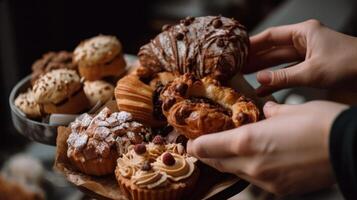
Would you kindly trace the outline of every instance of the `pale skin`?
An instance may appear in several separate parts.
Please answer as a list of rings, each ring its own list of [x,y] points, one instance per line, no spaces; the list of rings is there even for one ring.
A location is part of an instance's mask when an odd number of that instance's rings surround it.
[[[188,153],[220,171],[232,173],[266,190],[279,195],[304,193],[333,185],[335,181],[329,157],[329,135],[332,124],[337,115],[349,107],[346,105],[325,101],[314,101],[299,105],[282,105],[271,102],[266,103],[263,109],[266,119],[256,123],[250,124],[231,130],[201,136],[194,140],[190,140],[187,147]],[[357,39],[331,30],[315,20],[310,20],[297,24],[271,28],[251,38],[251,54],[249,63],[244,73],[259,71],[277,65],[297,61],[298,63],[286,68],[274,71],[260,71],[256,76],[261,85],[257,90],[258,94],[265,95],[283,88],[298,86],[306,86],[322,88],[343,87],[349,86],[354,90],[357,82],[357,65]]]

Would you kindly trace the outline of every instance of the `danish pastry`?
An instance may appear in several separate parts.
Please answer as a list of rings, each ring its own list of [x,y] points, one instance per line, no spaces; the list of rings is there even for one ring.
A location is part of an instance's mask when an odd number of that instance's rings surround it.
[[[165,87],[161,93],[160,98],[163,103],[162,108],[164,114],[167,118],[168,123],[188,138],[195,138],[201,135],[225,130],[240,126],[247,123],[256,122],[259,118],[259,110],[252,101],[230,88],[221,86],[218,81],[209,77],[206,77],[202,79],[197,79],[192,75],[188,74],[184,74],[165,86]]]

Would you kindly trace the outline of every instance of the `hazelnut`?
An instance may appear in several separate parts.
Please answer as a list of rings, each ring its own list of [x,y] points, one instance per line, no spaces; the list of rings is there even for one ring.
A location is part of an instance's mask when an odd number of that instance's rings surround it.
[[[176,39],[179,40],[183,40],[184,36],[184,34],[179,32],[179,33],[176,34]]]
[[[215,19],[213,22],[213,27],[215,28],[219,28],[223,25],[221,20],[219,19]]]

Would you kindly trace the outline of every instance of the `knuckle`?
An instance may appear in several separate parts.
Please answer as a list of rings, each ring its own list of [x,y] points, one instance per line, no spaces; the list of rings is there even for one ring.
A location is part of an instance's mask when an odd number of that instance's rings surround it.
[[[290,83],[289,82],[288,71],[286,69],[283,69],[275,71],[274,75],[273,76],[273,84],[277,85],[280,84],[286,85]]]
[[[201,144],[200,140],[196,140],[188,149],[189,153],[197,157],[206,157],[207,155],[206,149],[205,149],[204,145]]]
[[[254,136],[252,132],[249,128],[246,128],[244,132],[240,133],[237,140],[236,146],[232,147],[236,150],[234,152],[238,155],[247,155],[254,154],[253,144],[254,142]]]
[[[319,20],[315,19],[310,19],[306,21],[306,25],[307,23],[311,28],[315,28],[323,26],[322,25],[322,24]]]

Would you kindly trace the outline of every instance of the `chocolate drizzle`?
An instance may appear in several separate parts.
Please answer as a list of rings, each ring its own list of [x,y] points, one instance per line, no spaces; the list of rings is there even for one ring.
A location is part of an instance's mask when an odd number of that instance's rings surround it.
[[[194,74],[198,79],[209,75],[218,79],[225,79],[230,78],[244,66],[247,58],[249,45],[248,35],[245,28],[235,20],[218,16],[208,16],[206,17],[188,18],[181,20],[179,24],[172,26],[165,26],[164,30],[155,38],[141,48],[138,55],[142,66],[149,68],[155,72],[164,71],[178,72],[182,74],[187,72]]]

